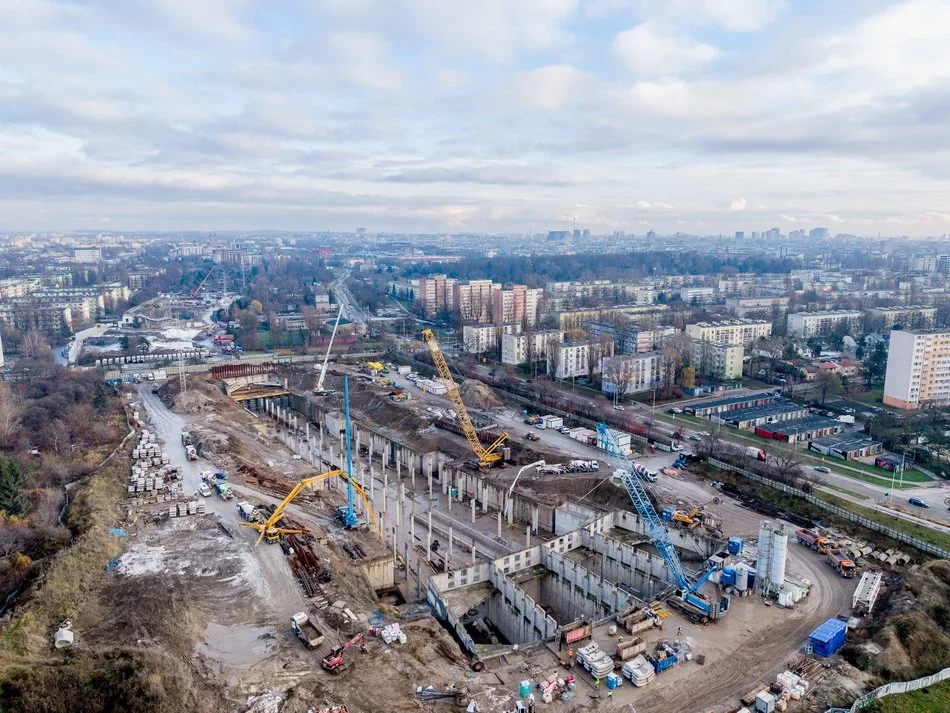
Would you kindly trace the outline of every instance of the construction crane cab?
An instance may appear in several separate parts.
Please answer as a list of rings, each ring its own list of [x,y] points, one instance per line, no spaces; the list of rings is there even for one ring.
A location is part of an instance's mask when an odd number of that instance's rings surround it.
[[[452,403],[460,425],[472,451],[478,459],[478,466],[485,468],[503,464],[505,456],[504,451],[499,449],[508,438],[508,434],[504,433],[490,445],[486,447],[481,441],[459,392],[458,386],[451,374],[444,356],[431,329],[423,329],[422,336],[429,348],[439,375],[447,390],[447,395]]]
[[[607,451],[616,468],[614,475],[625,488],[640,517],[653,544],[664,561],[678,588],[668,602],[699,624],[722,617],[729,608],[730,600],[727,595],[722,595],[718,602],[713,602],[699,590],[718,568],[718,564],[710,566],[696,579],[687,573],[666,529],[641,481],[634,473],[634,467],[619,446],[614,435],[606,424],[600,423],[597,427],[599,438],[605,442]]]

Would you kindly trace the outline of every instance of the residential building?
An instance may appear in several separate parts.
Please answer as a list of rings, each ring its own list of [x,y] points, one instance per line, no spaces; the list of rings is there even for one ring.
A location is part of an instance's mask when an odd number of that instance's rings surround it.
[[[731,297],[726,299],[726,309],[740,317],[745,317],[749,312],[760,311],[769,311],[776,309],[783,313],[787,310],[789,302],[789,297],[745,297],[733,298]]]
[[[725,381],[740,379],[742,375],[742,369],[744,354],[744,345],[693,339],[691,343],[691,364],[701,376]]]
[[[716,289],[713,287],[691,286],[685,286],[680,289],[680,297],[682,301],[687,303],[704,304],[711,303],[716,301]]]
[[[204,255],[206,251],[206,247],[201,244],[181,244],[170,249],[170,257],[187,257],[200,256]]]
[[[881,325],[874,324],[874,328],[883,331],[891,330],[897,325],[904,328],[913,329],[928,329],[934,326],[937,311],[936,307],[913,305],[906,306],[878,307],[867,309],[869,317],[875,320],[883,320]]]
[[[890,338],[883,401],[885,405],[903,409],[914,409],[926,404],[950,405],[950,330],[895,330],[890,333]]]
[[[503,364],[518,365],[535,361],[546,360],[548,349],[555,344],[563,343],[564,333],[558,330],[548,330],[528,333],[506,333],[501,336],[501,360]]]
[[[484,280],[474,280],[464,283],[455,283],[454,288],[454,307],[458,312],[463,322],[484,324],[492,321],[493,301],[492,296],[495,289],[501,286],[486,279]]]
[[[0,319],[20,331],[24,332],[34,329],[48,335],[65,336],[71,332],[73,321],[73,315],[69,305],[30,305],[26,306],[4,305],[0,307]]]
[[[919,256],[912,258],[909,263],[909,269],[911,272],[932,273],[937,272],[937,255],[927,255],[925,256]]]
[[[840,310],[834,311],[799,312],[789,314],[787,320],[787,332],[790,337],[806,339],[816,336],[831,334],[843,325],[847,328],[848,332],[859,332],[863,315],[860,311]]]
[[[603,357],[613,356],[613,343],[608,341],[602,342],[563,342],[547,353],[547,373],[558,379],[568,379],[578,377],[585,377],[601,372]]]
[[[733,321],[703,322],[686,326],[686,333],[695,340],[742,345],[747,347],[764,338],[768,338],[772,331],[771,321],[744,319],[731,320]]]
[[[418,291],[416,298],[423,308],[425,315],[431,317],[441,312],[452,312],[455,307],[455,292],[456,280],[443,274],[437,274],[418,279]]]
[[[73,262],[81,264],[95,264],[101,262],[102,258],[101,253],[101,249],[98,247],[80,247],[73,249]]]
[[[522,325],[515,323],[500,325],[463,325],[463,349],[469,353],[479,354],[489,352],[498,349],[500,336],[506,334],[514,334],[522,332]]]
[[[660,381],[660,356],[656,353],[631,355],[617,355],[610,357],[604,357],[602,365],[602,391],[609,394],[619,393],[624,394],[638,393],[652,390],[658,386]]]

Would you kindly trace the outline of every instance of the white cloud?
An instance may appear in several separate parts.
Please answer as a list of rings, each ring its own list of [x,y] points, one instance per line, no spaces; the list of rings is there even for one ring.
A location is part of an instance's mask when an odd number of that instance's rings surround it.
[[[548,111],[558,109],[578,101],[581,93],[591,78],[588,73],[568,65],[551,65],[516,75],[512,83],[513,100],[534,109],[539,109]]]
[[[740,197],[730,202],[730,210],[735,211],[741,211],[745,209],[747,205],[747,201],[744,197]]]
[[[759,30],[772,22],[785,7],[785,0],[638,0],[637,5],[642,17],[660,17],[683,24],[710,24],[719,26],[731,31],[752,31]]]
[[[389,56],[389,46],[387,42],[374,34],[363,32],[340,32],[331,34],[328,40],[328,45],[335,56],[334,64],[343,78],[355,84],[372,89],[391,91],[399,89],[402,83],[402,72]]]
[[[653,76],[673,76],[700,68],[719,57],[722,52],[714,46],[697,41],[689,37],[666,34],[655,22],[646,22],[616,35],[613,42],[613,50],[617,56],[621,58],[631,72],[642,75]]]

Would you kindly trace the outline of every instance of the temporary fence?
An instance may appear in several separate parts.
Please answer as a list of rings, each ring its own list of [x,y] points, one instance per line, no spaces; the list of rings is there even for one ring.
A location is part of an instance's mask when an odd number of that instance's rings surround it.
[[[775,481],[718,459],[711,458],[706,460],[712,466],[735,473],[759,483],[802,499],[837,516],[841,517],[870,530],[881,533],[897,541],[904,543],[921,551],[945,559],[950,557],[950,551],[934,544],[893,529],[887,526],[786,484]]]
[[[934,674],[909,681],[888,683],[862,696],[855,701],[850,708],[830,708],[825,713],[855,713],[863,708],[867,707],[875,701],[886,696],[906,693],[928,687],[950,678],[950,666]]]

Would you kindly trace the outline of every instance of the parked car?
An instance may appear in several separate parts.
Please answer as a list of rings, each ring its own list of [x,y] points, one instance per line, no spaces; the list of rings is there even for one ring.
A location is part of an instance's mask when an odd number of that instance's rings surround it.
[[[923,508],[929,508],[929,504],[925,501],[916,497],[912,497],[907,501],[912,505]]]
[[[820,473],[827,474],[831,473],[831,469],[825,466],[817,466],[813,468],[815,471]]]
[[[622,405],[618,405],[620,404],[613,406],[614,410],[621,411],[625,411],[625,407]]]
[[[539,430],[545,430],[546,428],[545,424],[543,422],[539,422],[534,426]]]
[[[556,429],[561,433],[566,435],[570,433],[571,429],[569,427],[565,426],[561,426]]]
[[[525,434],[525,438],[530,441],[540,441],[540,437],[535,434],[536,433],[529,432]]]
[[[212,490],[207,483],[202,483],[197,492],[203,497],[211,497],[212,493]]]
[[[673,407],[668,410],[668,413],[677,415],[683,413],[683,410],[679,408]]]
[[[683,450],[683,445],[679,443],[674,443],[670,446],[672,450],[677,452]]]
[[[702,440],[702,436],[698,434],[694,433],[695,434],[692,434],[688,437],[690,441],[698,442]]]

